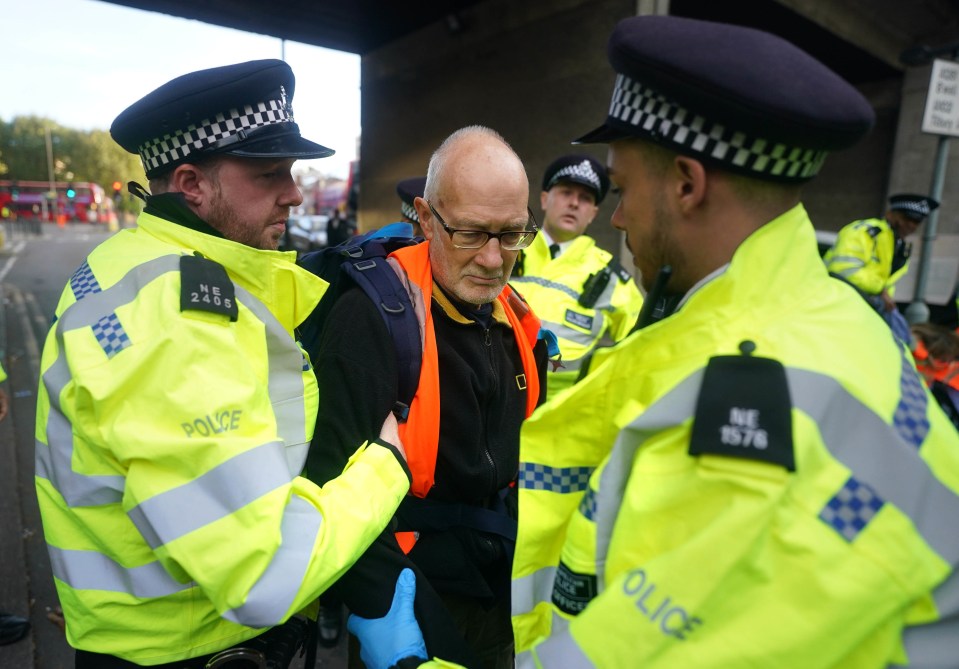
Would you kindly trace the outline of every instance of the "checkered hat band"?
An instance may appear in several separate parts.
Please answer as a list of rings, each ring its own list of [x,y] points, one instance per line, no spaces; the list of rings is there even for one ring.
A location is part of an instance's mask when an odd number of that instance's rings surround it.
[[[419,222],[418,214],[413,206],[409,204],[402,200],[401,205],[401,211],[402,215],[416,222]]]
[[[906,202],[900,202],[895,204],[892,208],[896,210],[903,210],[912,212],[923,217],[928,215],[931,213],[931,209],[926,201],[910,201]]]
[[[573,178],[580,181],[585,181],[591,185],[598,192],[602,191],[600,179],[587,159],[578,164],[569,165],[556,172],[550,180],[549,184],[550,188],[561,180]]]
[[[243,131],[284,122],[294,122],[293,113],[287,102],[282,100],[270,100],[240,109],[232,109],[225,113],[216,115],[213,119],[205,119],[198,124],[154,140],[137,148],[146,172],[184,159],[192,153],[203,150],[226,138],[234,136]]]
[[[757,175],[785,179],[806,179],[818,174],[828,152],[791,146],[748,135],[731,129],[693,113],[655,91],[619,73],[616,80],[609,116],[642,130],[642,134],[651,135],[676,146],[680,150],[709,158]]]

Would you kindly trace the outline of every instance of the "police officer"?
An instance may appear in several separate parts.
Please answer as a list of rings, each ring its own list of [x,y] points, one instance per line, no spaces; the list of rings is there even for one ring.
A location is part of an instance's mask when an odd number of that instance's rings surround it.
[[[890,311],[896,308],[894,298],[896,282],[906,273],[912,246],[906,239],[915,232],[929,214],[940,205],[935,199],[923,195],[903,193],[891,196],[884,218],[872,218],[859,220],[847,225],[840,231],[832,248],[825,254],[824,259],[830,272],[855,286],[878,311]]]
[[[668,16],[641,16],[620,21],[610,39],[608,55],[617,76],[607,122],[579,141],[609,143],[609,175],[621,198],[611,222],[623,231],[648,290],[665,274],[664,293],[682,296],[676,309],[619,344],[597,352],[588,375],[525,422],[521,437],[519,532],[513,570],[512,608],[519,667],[821,667],[950,666],[955,664],[959,603],[954,596],[959,549],[954,529],[959,507],[959,436],[927,392],[901,345],[858,296],[828,274],[819,256],[813,227],[801,202],[802,184],[815,177],[829,151],[853,145],[870,127],[875,115],[864,98],[834,73],[786,41],[755,29]],[[381,636],[376,618],[359,626],[365,643]],[[408,585],[400,583],[398,611]]]
[[[419,216],[413,203],[416,197],[423,197],[426,181],[426,176],[419,176],[401,180],[396,187],[396,191],[401,203],[401,221],[408,223],[412,226],[412,236],[423,237],[423,232],[420,226]]]
[[[130,184],[147,202],[135,229],[121,231],[97,247],[76,271],[63,293],[44,349],[37,418],[36,486],[47,545],[77,667],[202,667],[219,651],[240,645],[249,658],[277,650],[272,638],[296,632],[303,624],[293,617],[344,572],[382,530],[410,486],[410,478],[393,419],[386,421],[379,439],[371,433],[335,484],[324,489],[299,476],[313,431],[318,399],[314,373],[292,333],[323,293],[326,284],[296,266],[294,254],[274,251],[291,207],[302,202],[290,170],[296,159],[326,157],[333,151],[302,137],[293,117],[294,76],[288,65],[278,60],[259,60],[190,73],[168,82],[119,114],[110,132],[122,147],[141,156],[152,193]]]
[[[544,213],[542,230],[529,248],[524,250],[512,280],[543,322],[543,326],[556,336],[560,354],[558,362],[550,366],[547,389],[548,399],[574,383],[585,360],[600,345],[614,343],[624,338],[635,324],[642,305],[642,298],[632,277],[609,252],[597,246],[594,240],[584,233],[595,217],[609,187],[606,169],[595,159],[585,155],[574,154],[559,157],[548,166],[543,177],[540,204]]]

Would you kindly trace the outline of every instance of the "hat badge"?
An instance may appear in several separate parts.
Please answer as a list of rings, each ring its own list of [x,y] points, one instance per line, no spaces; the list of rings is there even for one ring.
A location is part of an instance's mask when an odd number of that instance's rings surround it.
[[[280,88],[280,98],[281,108],[285,110],[289,117],[289,122],[295,122],[293,115],[293,111],[291,103],[290,103],[285,90],[285,87],[281,85]]]
[[[602,190],[600,179],[589,161],[584,159],[581,163],[568,165],[562,169],[556,172],[550,181],[552,185],[563,179],[578,179],[589,184],[598,191]]]

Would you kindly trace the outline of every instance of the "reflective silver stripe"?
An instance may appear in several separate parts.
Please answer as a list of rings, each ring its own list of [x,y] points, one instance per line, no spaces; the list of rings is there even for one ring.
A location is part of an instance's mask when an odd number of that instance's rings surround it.
[[[513,580],[511,586],[511,612],[513,616],[523,615],[532,611],[536,604],[545,601],[550,601],[552,593],[556,570],[556,566],[547,566],[523,577]]]
[[[268,307],[240,286],[236,286],[236,296],[265,326],[269,371],[268,391],[274,412],[278,434],[287,447],[286,452],[289,474],[294,477],[301,472],[305,463],[308,448],[303,369],[304,365],[303,354],[293,338],[276,319]]]
[[[571,636],[568,627],[560,632],[552,631],[549,637],[535,647],[532,651],[543,667],[547,669],[557,668],[568,669],[581,669],[594,668],[595,666]]]
[[[573,360],[563,358],[561,362],[563,366],[555,370],[549,369],[550,374],[557,373],[570,373],[579,371],[586,358],[585,354],[584,356]]]
[[[585,346],[590,344],[596,340],[600,335],[604,321],[601,313],[595,310],[591,317],[592,325],[588,333],[574,329],[562,323],[541,320],[542,327],[551,331],[561,339],[572,341]]]
[[[786,368],[793,405],[810,416],[817,423],[825,446],[834,457],[852,471],[856,478],[867,483],[886,501],[891,503],[908,516],[924,539],[934,550],[951,564],[959,564],[959,534],[955,530],[954,519],[959,518],[959,497],[938,480],[916,450],[895,427],[888,424],[848,392],[833,378],[806,370]]]
[[[137,567],[125,568],[110,558],[98,552],[63,549],[47,544],[51,562],[52,572],[55,577],[76,590],[95,590],[127,593],[140,598],[153,598],[171,595],[195,587],[193,583],[182,584],[177,582],[167,573],[159,562],[155,561]]]
[[[63,339],[66,332],[92,326],[106,314],[114,313],[117,308],[134,300],[142,287],[166,273],[179,270],[179,256],[171,255],[157,258],[133,268],[113,286],[106,290],[85,293],[82,299],[69,306],[54,324],[59,355],[41,379],[47,391],[50,407],[46,429],[48,445],[38,442],[36,452],[36,476],[49,480],[69,506],[93,506],[121,502],[124,485],[123,476],[89,476],[77,473],[72,468],[73,440],[72,427],[63,414],[60,404],[60,395],[71,378],[69,366],[64,355]]]
[[[595,497],[594,517],[597,528],[596,547],[597,595],[605,589],[606,558],[613,529],[632,467],[634,453],[645,440],[663,430],[680,424],[693,416],[704,370],[700,369],[684,379],[652,405],[631,423],[620,431],[606,465],[601,472]]]
[[[833,457],[851,470],[858,480],[866,482],[884,499],[909,517],[925,541],[939,554],[952,564],[959,562],[959,534],[947,519],[959,518],[959,497],[936,478],[925,461],[918,457],[916,450],[894,426],[888,424],[831,377],[807,370],[786,368],[793,406],[808,415],[818,426],[823,442]],[[652,429],[646,418],[666,401],[685,403],[686,416],[692,416],[701,372],[689,378],[621,432],[600,482],[597,503],[597,554],[601,566],[604,562],[609,539],[634,452]],[[691,391],[687,386],[684,397],[673,396],[695,378],[697,384]],[[676,406],[668,408],[667,414],[678,420],[683,412]],[[640,438],[627,443],[626,436],[633,433]]]
[[[220,517],[226,507],[245,503],[285,483],[301,470],[307,451],[302,353],[290,336],[265,305],[240,286],[235,286],[238,299],[264,324],[269,367],[269,390],[280,435],[291,447],[283,449],[284,458],[276,458],[276,442],[253,450],[257,475],[269,474],[259,492],[244,502],[240,495],[219,496],[220,506],[207,507],[212,482],[224,485],[224,491],[237,488],[224,474],[239,465],[239,460],[212,474],[144,502],[133,517],[153,547]],[[37,444],[37,475],[50,481],[70,506],[120,504],[124,485],[123,476],[86,476],[72,471],[73,431],[60,406],[60,395],[71,378],[63,347],[64,332],[94,325],[101,317],[134,300],[142,287],[169,271],[179,271],[179,254],[160,257],[133,268],[110,289],[85,294],[83,300],[70,305],[58,319],[55,333],[60,351],[57,358],[42,379],[51,401],[46,433],[50,445]],[[321,519],[317,510],[303,500],[293,499],[284,513],[284,542],[254,590],[270,594],[257,597],[252,592],[246,604],[235,617],[253,621],[242,623],[257,627],[275,624],[281,619],[272,614],[282,607],[281,617],[291,605],[297,592],[280,590],[276,584],[291,574],[305,574]],[[128,570],[104,555],[88,551],[67,551],[50,547],[52,557],[56,553],[56,576],[76,588],[126,592],[146,597],[167,595],[188,588],[173,581],[158,562]],[[259,454],[272,450],[272,458],[259,458]],[[276,461],[282,462],[285,471],[276,468]],[[274,465],[265,471],[264,462]],[[254,624],[261,619],[269,622]]]
[[[515,656],[515,669],[537,669],[536,664],[531,651],[527,650]]]
[[[577,300],[580,298],[580,292],[572,288],[561,283],[547,280],[540,277],[532,276],[522,276],[509,279],[511,283],[531,283],[562,292]]]
[[[237,455],[213,468],[194,480],[156,495],[131,509],[128,514],[150,547],[154,549],[235,512],[265,494],[291,482],[280,442],[270,442]]]
[[[294,602],[300,584],[304,582],[323,519],[318,509],[302,498],[292,497],[285,510],[281,527],[281,543],[267,568],[250,590],[244,605],[225,613],[223,617],[234,622],[251,627],[269,627],[281,623]]]
[[[959,564],[959,533],[955,532],[954,519],[959,517],[959,497],[938,480],[907,438],[896,426],[887,423],[831,377],[809,370],[786,368],[791,399],[794,408],[807,414],[818,426],[824,445],[836,460],[848,467],[858,479],[867,483],[909,518],[927,543],[950,564]],[[699,370],[681,382],[620,432],[608,461],[600,476],[596,513],[596,561],[599,593],[603,592],[609,544],[636,450],[646,439],[693,416],[704,370]],[[959,632],[959,615],[936,624],[909,628],[906,634],[911,648],[918,658],[929,654],[929,666],[944,666],[936,663],[948,649],[950,662],[955,659],[955,642],[946,647],[945,640]],[[580,666],[576,662],[588,661],[566,633],[551,638],[535,649],[545,666]],[[947,606],[959,606],[959,586],[954,575],[936,591],[937,601]]]
[[[937,669],[954,665],[959,655],[959,572],[953,571],[944,583],[933,592],[938,612],[943,619],[930,624],[907,627],[903,633],[903,641],[909,662],[908,667],[912,669]]]
[[[865,267],[865,261],[859,258],[848,256],[835,256],[829,259],[829,271],[843,278],[847,278]],[[845,263],[852,266],[842,269],[834,269],[832,265],[837,263]]]

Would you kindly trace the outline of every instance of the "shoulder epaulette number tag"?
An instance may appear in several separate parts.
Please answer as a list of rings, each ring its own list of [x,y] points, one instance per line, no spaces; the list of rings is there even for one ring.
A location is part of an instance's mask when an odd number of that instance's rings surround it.
[[[740,345],[743,355],[713,357],[708,362],[697,402],[689,448],[689,455],[709,454],[756,460],[781,466],[790,471],[795,471],[792,425],[791,401],[784,367],[777,360],[752,356],[755,345],[747,340]]]
[[[181,311],[204,311],[229,316],[231,321],[236,321],[238,317],[238,308],[235,297],[235,288],[224,267],[216,262],[200,256],[184,255],[180,257],[181,291]]]

